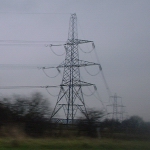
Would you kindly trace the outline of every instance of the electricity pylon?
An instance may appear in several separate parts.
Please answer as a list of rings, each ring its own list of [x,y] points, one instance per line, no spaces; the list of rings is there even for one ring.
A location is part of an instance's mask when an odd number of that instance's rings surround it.
[[[122,105],[118,105],[118,98],[122,98],[118,96],[117,95],[115,92],[114,96],[110,96],[112,99],[113,97],[113,104],[109,105],[106,106],[112,106],[113,108],[113,112],[109,114],[112,114],[112,119],[117,120],[118,120],[122,121],[123,119],[123,115],[124,111],[123,113],[123,107],[126,107],[121,104]],[[117,109],[120,108],[122,109]]]
[[[52,113],[51,118],[52,118],[58,113],[61,108],[62,110],[63,108],[66,119],[66,124],[73,124],[77,111],[80,110],[80,112],[84,114],[87,119],[88,119],[88,114],[86,109],[83,95],[82,91],[82,87],[85,86],[91,86],[95,84],[93,84],[81,81],[80,78],[80,67],[95,65],[99,65],[101,70],[101,68],[100,64],[95,63],[81,60],[79,60],[79,56],[78,45],[81,44],[92,42],[93,44],[93,41],[83,40],[78,39],[77,28],[77,18],[76,14],[72,14],[70,20],[69,26],[68,39],[66,43],[64,45],[65,51],[66,49],[66,53],[65,60],[56,68],[64,68],[63,74],[62,81],[60,85],[60,91],[57,100],[56,104]],[[65,99],[65,104],[64,102]]]

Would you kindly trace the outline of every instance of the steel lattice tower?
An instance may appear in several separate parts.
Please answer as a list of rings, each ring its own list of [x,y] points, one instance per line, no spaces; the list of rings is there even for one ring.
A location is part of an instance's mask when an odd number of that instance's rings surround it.
[[[118,120],[118,115],[119,111],[118,113],[118,107],[119,107],[117,103],[117,99],[122,97],[118,97],[116,93],[115,94],[115,95],[110,97],[114,98],[113,109],[113,119]]]
[[[76,14],[72,14],[70,18],[69,29],[68,35],[68,39],[66,43],[64,45],[66,51],[66,55],[65,60],[56,68],[64,68],[64,70],[61,84],[60,85],[60,91],[57,100],[56,104],[52,113],[51,118],[53,118],[57,112],[61,109],[63,109],[66,117],[66,123],[69,124],[73,124],[77,111],[78,110],[86,116],[87,119],[88,117],[88,115],[86,109],[83,95],[82,90],[82,86],[89,86],[93,85],[93,84],[81,81],[80,78],[80,67],[87,66],[96,65],[100,65],[98,64],[86,61],[80,60],[79,61],[79,56],[78,45],[81,44],[87,43],[92,41],[83,40],[79,40],[78,38],[77,29],[77,18]],[[64,102],[65,100],[65,104]]]
[[[117,102],[118,98],[122,98],[118,96],[117,95],[115,92],[114,96],[110,96],[112,99],[113,97],[113,104],[111,105],[106,105],[109,106],[113,106],[112,119],[117,120],[118,120],[122,121],[123,119],[123,107],[126,107],[121,104],[122,105],[118,105],[118,100]],[[118,111],[118,108],[122,108],[120,109]]]

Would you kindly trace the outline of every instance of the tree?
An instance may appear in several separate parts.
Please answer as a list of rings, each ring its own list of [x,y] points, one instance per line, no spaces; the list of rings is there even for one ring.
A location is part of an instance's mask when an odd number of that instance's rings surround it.
[[[100,122],[103,116],[104,116],[104,112],[99,110],[89,109],[88,111],[87,109],[88,118],[81,118],[81,119],[78,124],[79,135],[82,130],[83,133],[83,131],[85,132],[87,136],[94,137],[98,136],[97,135],[97,131],[100,127]]]
[[[18,116],[18,118],[22,118],[27,117],[34,119],[39,118],[48,118],[50,115],[51,111],[50,104],[48,100],[49,99],[44,98],[44,96],[40,93],[37,92],[33,94],[29,97],[27,97],[16,95],[15,95],[10,99],[9,100],[6,105],[7,105],[7,107],[11,110],[14,115]]]
[[[1,100],[2,106],[2,108],[0,103],[0,109],[1,111],[0,118],[2,122],[1,116],[5,116],[5,123],[7,123],[9,121],[13,122],[18,124],[23,123],[25,127],[24,129],[27,134],[30,135],[35,136],[39,136],[43,134],[46,129],[47,129],[49,124],[50,124],[49,119],[51,111],[50,104],[47,98],[46,98],[40,93],[37,92],[28,97],[16,95],[15,95],[11,98],[5,98],[5,102]],[[3,107],[4,106],[6,107]]]
[[[0,103],[0,125],[3,125],[7,122],[12,120],[12,113],[8,106],[1,102]],[[5,100],[6,100],[6,99],[5,98]]]
[[[139,131],[142,126],[144,122],[142,118],[138,116],[131,116],[130,118],[123,121],[122,123],[122,127],[127,131],[133,133],[134,131],[134,133]]]
[[[33,118],[49,118],[49,117],[51,113],[50,103],[49,103],[48,99],[44,98],[42,94],[38,93],[34,93],[31,97],[29,101],[28,108],[28,112],[27,116],[29,116]]]
[[[28,103],[27,109],[28,111],[26,112],[29,112],[25,115],[26,123],[25,129],[26,133],[27,133],[32,136],[37,136],[35,137],[43,135],[45,130],[47,130],[47,127],[51,128],[50,127],[50,122],[48,120],[49,117],[51,112],[50,105],[47,99],[45,99],[40,93],[36,93],[32,95]]]

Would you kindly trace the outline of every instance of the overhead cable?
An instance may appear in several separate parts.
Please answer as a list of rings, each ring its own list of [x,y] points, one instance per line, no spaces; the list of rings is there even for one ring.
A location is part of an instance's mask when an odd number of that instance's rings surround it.
[[[102,68],[103,67],[99,66],[101,71],[102,77],[105,85],[108,92],[109,97],[112,95],[109,87],[105,78],[104,74],[102,70]],[[100,63],[96,49],[94,44],[93,44],[95,55],[98,63],[100,64]]]
[[[80,50],[84,53],[90,53],[95,49],[91,49],[91,50],[87,52],[83,50],[80,46],[78,46]]]
[[[105,111],[107,112],[107,109],[104,104],[103,101],[102,101],[100,96],[97,90],[96,91],[98,98],[97,98],[102,104]]]
[[[45,40],[47,41],[37,40],[38,41],[34,40],[0,40],[0,43],[17,43],[15,44],[20,43],[27,43],[25,44],[30,43],[35,43],[33,44],[38,43],[49,43],[47,44],[52,43],[65,43],[65,41],[49,41]]]
[[[52,76],[52,77],[47,74],[44,69],[42,69],[43,73],[48,77],[50,78],[54,78],[58,76],[60,72],[58,70],[58,73],[54,76]]]
[[[89,75],[94,76],[98,75],[100,73],[100,69],[96,74],[91,74],[86,68],[86,66],[84,67],[86,71]]]
[[[110,98],[111,94],[112,95],[108,85],[105,78],[103,71],[101,71],[102,77],[107,90]]]
[[[55,45],[51,43],[65,43],[65,41],[36,41],[30,40],[32,41],[24,40],[0,40],[0,46],[36,46],[34,47],[39,46],[37,47],[42,46],[43,47],[56,46],[60,46],[65,44],[58,44],[60,45],[56,44],[58,45],[55,44]]]
[[[84,92],[82,93],[86,96],[90,96],[94,95],[95,92],[97,88],[96,87],[95,85],[94,87],[94,91],[92,93],[92,90],[90,94],[85,94]]]
[[[52,46],[62,46],[60,45],[51,45],[49,46],[51,50],[55,55],[59,56],[63,56],[65,53],[65,52],[61,54],[58,54],[55,52],[54,51],[52,48]]]
[[[54,96],[52,97],[56,97],[60,94],[55,95],[51,94],[48,90],[49,89],[45,88],[49,95]]]
[[[0,14],[13,14],[11,15],[16,14],[24,15],[22,14],[27,15],[69,15],[72,13],[54,13],[40,12],[32,12],[26,13],[28,12],[24,13],[26,12],[0,12]]]
[[[30,44],[16,43],[3,43],[1,44],[0,42],[0,46],[19,46],[28,47],[26,46],[31,47],[40,47],[38,46],[42,47],[46,47],[46,45],[44,44],[31,44],[30,42]]]
[[[29,88],[56,88],[60,86],[0,86],[0,89],[16,89]]]
[[[48,65],[45,65],[45,67],[38,65],[40,66],[31,65],[27,65],[13,64],[0,64],[0,69],[45,69],[58,68],[56,67],[52,67]]]

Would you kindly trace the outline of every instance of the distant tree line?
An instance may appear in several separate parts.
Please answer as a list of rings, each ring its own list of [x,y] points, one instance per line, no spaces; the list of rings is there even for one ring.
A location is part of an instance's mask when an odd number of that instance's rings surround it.
[[[112,132],[119,132],[131,134],[133,133],[134,134],[150,134],[150,122],[145,122],[141,117],[137,116],[131,116],[130,118],[126,119],[121,122],[118,120],[109,119],[105,119],[101,124],[102,131],[103,130],[108,129]]]
[[[83,132],[88,136],[93,137],[101,136],[102,137],[116,137],[116,135],[120,135],[118,137],[121,135],[128,137],[130,136],[139,137],[137,136],[141,137],[145,136],[150,137],[150,122],[145,122],[141,117],[137,116],[132,116],[129,118],[122,121],[111,119],[104,119],[105,114],[101,111],[90,109],[92,110],[88,110],[89,118],[87,119],[85,118],[80,120],[79,124],[78,125],[78,129],[82,135]],[[86,132],[83,131],[88,131]],[[99,133],[100,135],[97,134]]]
[[[0,101],[0,136],[9,136],[9,134],[13,132],[12,136],[18,132],[19,136],[22,133],[28,136],[36,137],[49,136],[64,136],[65,134],[69,134],[76,133],[75,136],[104,137],[112,137],[116,134],[123,135],[129,135],[133,134],[140,135],[150,135],[150,122],[145,122],[141,117],[137,116],[131,116],[130,118],[126,119],[121,122],[118,120],[108,119],[104,119],[105,115],[103,111],[92,109],[87,109],[88,118],[83,117],[78,119],[80,120],[73,126],[69,125],[67,126],[60,123],[52,123],[50,119],[51,113],[51,106],[49,100],[42,95],[42,94],[37,92],[27,97],[23,96],[15,95],[9,98],[1,98]]]

